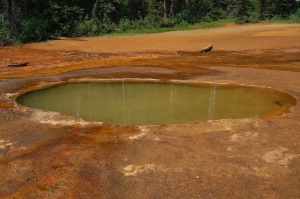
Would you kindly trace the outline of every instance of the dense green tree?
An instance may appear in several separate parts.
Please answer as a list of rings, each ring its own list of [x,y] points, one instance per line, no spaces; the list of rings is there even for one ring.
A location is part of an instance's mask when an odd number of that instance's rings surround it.
[[[159,0],[149,0],[147,1],[148,5],[147,12],[148,16],[157,20],[160,20],[163,16],[163,1]]]
[[[177,24],[191,24],[199,22],[215,20],[231,17],[236,17],[238,22],[251,22],[259,20],[279,18],[284,19],[292,18],[295,22],[300,20],[300,1],[294,0],[91,0],[89,1],[83,0],[0,0],[0,45],[17,41],[25,42],[32,41],[39,41],[54,35],[59,36],[95,35],[117,31],[123,31],[134,30],[142,28],[150,28],[173,27]]]
[[[16,39],[18,34],[17,32],[18,24],[16,16],[16,14],[14,11],[16,8],[13,0],[2,0],[0,9],[1,7],[1,27],[7,31],[6,35],[5,33],[5,38],[7,38]]]
[[[252,9],[253,9],[253,5],[251,1],[249,0],[234,0],[234,11],[233,9],[234,14],[237,18],[239,23],[249,22]]]
[[[124,10],[123,15],[123,17],[126,17],[131,20],[137,20],[143,18],[147,15],[148,2],[147,2],[143,0],[127,0],[126,2],[125,0],[123,4],[126,10]]]
[[[51,27],[52,33],[60,34],[66,36],[70,36],[72,31],[75,29],[76,23],[79,17],[83,15],[83,9],[73,5],[65,6],[59,3],[55,2],[51,2],[47,11],[46,17]]]
[[[286,17],[297,10],[298,7],[299,9],[299,3],[297,6],[297,1],[295,0],[261,0],[259,1],[260,5],[260,14],[262,19],[269,18],[269,19],[275,16],[281,16]]]

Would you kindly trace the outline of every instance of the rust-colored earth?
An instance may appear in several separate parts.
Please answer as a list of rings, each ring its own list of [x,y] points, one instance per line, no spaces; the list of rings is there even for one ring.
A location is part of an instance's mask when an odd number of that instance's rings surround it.
[[[264,23],[248,25],[228,25],[224,27],[200,30],[182,31],[145,35],[84,38],[69,39],[67,38],[18,46],[0,48],[0,198],[300,198],[300,34],[300,24],[283,24]],[[130,78],[149,79],[157,79],[161,81],[177,80],[199,82],[206,81],[220,83],[252,85],[271,88],[288,93],[297,100],[297,104],[290,107],[288,112],[280,116],[272,116],[261,118],[230,119],[206,121],[174,125],[118,125],[83,120],[79,118],[46,111],[27,108],[19,105],[14,101],[19,94],[51,84],[73,81],[88,81],[111,78],[118,79]],[[30,62],[27,67],[10,68],[5,66],[16,62]],[[200,50],[210,44],[214,45],[213,52],[199,54]]]

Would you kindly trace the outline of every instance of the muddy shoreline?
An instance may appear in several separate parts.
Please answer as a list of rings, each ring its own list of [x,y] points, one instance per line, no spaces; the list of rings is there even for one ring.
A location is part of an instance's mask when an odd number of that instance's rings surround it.
[[[116,54],[104,54],[93,52],[94,46],[78,52],[75,46],[60,50],[49,49],[58,44],[41,43],[18,47],[0,48],[2,60],[0,66],[12,61],[30,61],[30,66],[22,68],[0,68],[0,86],[0,169],[6,172],[0,172],[0,198],[252,198],[300,198],[300,192],[300,69],[300,47],[297,39],[290,43],[300,32],[300,26],[282,26],[273,29],[262,25],[261,29],[257,26],[249,26],[251,31],[227,29],[234,38],[241,34],[240,39],[254,35],[257,43],[274,41],[273,46],[268,42],[267,49],[260,48],[244,51],[237,49],[217,49],[211,53],[201,54],[195,51],[144,52],[124,52]],[[13,100],[17,95],[42,85],[79,79],[111,79],[118,78],[158,79],[162,81],[179,80],[249,85],[267,87],[288,93],[297,100],[297,105],[290,107],[290,112],[281,115],[262,118],[227,119],[203,121],[174,125],[116,125],[112,123],[90,122],[74,117],[46,111],[31,109],[16,104]],[[286,43],[282,46],[276,43],[281,34],[286,34]],[[173,37],[183,34],[178,32],[154,36],[163,39],[169,34]],[[214,37],[222,37],[218,34],[222,28],[212,29]],[[228,34],[218,40],[227,42]],[[209,35],[209,29],[202,36]],[[184,44],[189,40],[180,40]],[[194,35],[199,33],[193,32],[188,34]],[[272,38],[264,40],[267,36]],[[281,28],[286,28],[286,33]],[[178,44],[173,49],[179,48]]]

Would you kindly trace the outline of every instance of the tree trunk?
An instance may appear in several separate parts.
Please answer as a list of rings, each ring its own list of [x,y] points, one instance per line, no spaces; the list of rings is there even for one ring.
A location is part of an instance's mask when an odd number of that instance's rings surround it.
[[[166,0],[164,0],[163,4],[164,12],[164,20],[168,19],[167,18],[167,5]]]
[[[7,22],[8,22],[9,26],[11,24],[13,19],[13,15],[12,0],[2,0],[4,9],[4,12],[2,17],[2,21]]]
[[[171,0],[170,7],[170,13],[173,17],[174,15],[175,11],[174,13],[175,4],[175,0]]]
[[[92,12],[92,17],[95,18],[96,18],[97,7],[98,7],[99,0],[96,0],[96,1],[93,7]]]

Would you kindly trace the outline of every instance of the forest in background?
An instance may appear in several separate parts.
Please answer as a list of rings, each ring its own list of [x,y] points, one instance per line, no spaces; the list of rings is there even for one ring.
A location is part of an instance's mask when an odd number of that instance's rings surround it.
[[[203,23],[216,25],[220,22],[233,21],[237,23],[252,23],[265,20],[269,20],[278,21],[282,20],[288,22],[300,23],[300,0],[1,0],[0,7],[0,45],[8,45],[12,44],[46,40],[53,37],[64,36],[69,37],[101,35],[110,33],[149,32],[172,29],[184,29],[195,24]]]

